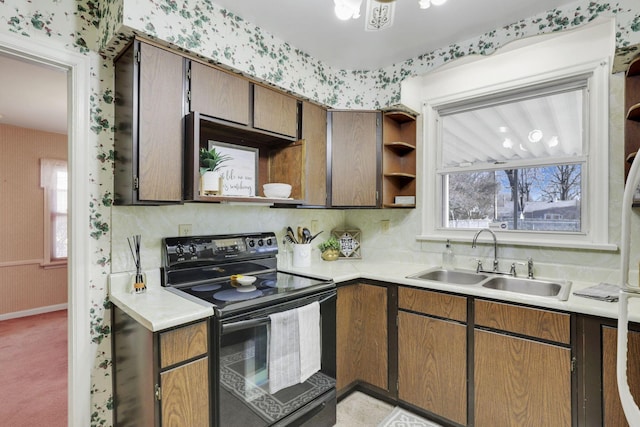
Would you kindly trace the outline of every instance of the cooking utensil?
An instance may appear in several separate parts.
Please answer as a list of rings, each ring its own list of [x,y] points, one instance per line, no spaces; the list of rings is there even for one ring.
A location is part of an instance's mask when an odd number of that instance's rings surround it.
[[[291,240],[293,244],[298,244],[298,240],[296,238],[292,228],[289,225],[287,228],[287,234]]]
[[[301,243],[305,243],[304,240],[303,231],[302,233],[302,228],[303,227],[299,226],[297,228],[298,237],[298,241]]]
[[[305,228],[302,229],[303,239],[304,243],[308,243],[307,244],[311,242],[312,235],[310,231],[310,230],[305,227]]]
[[[309,242],[310,242],[316,238],[317,236],[323,232],[323,230],[320,231],[314,235],[310,237]]]

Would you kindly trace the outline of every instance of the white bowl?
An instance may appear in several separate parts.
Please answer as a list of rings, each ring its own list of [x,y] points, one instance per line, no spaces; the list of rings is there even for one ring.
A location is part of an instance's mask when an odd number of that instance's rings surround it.
[[[245,286],[250,285],[254,282],[258,279],[254,276],[246,276],[242,275],[241,277],[240,275],[235,279],[240,285]]]
[[[270,198],[287,198],[290,196],[292,187],[288,184],[282,183],[269,183],[263,185],[263,190],[265,197]]]

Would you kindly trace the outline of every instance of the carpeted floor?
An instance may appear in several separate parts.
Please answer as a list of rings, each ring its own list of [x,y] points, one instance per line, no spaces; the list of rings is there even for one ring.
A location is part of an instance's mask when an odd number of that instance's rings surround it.
[[[15,427],[31,427],[35,426],[62,427],[67,425],[67,312],[63,310],[21,318],[0,321],[0,425]]]

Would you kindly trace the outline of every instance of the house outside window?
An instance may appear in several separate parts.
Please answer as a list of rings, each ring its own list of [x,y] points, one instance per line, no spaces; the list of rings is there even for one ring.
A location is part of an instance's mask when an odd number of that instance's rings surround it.
[[[41,159],[41,187],[43,188],[44,200],[43,208],[44,226],[44,265],[66,264],[67,256],[67,222],[68,218],[67,211],[68,181],[67,162],[63,160],[49,159]]]

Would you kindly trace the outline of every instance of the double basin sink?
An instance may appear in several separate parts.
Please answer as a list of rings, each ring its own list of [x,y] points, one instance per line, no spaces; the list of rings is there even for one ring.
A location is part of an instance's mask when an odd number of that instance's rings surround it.
[[[571,281],[552,281],[532,279],[489,273],[476,273],[472,271],[456,270],[452,270],[440,268],[435,268],[412,275],[406,277],[409,278],[458,285],[476,286],[495,290],[535,296],[553,298],[561,301],[565,301],[569,298]]]

